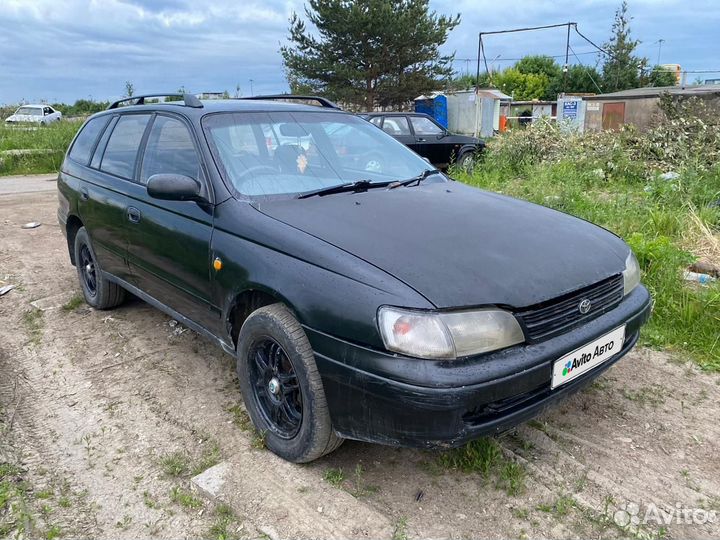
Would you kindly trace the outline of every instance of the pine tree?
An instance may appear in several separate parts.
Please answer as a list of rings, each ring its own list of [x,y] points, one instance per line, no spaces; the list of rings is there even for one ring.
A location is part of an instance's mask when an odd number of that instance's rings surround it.
[[[640,83],[640,76],[647,64],[647,59],[638,57],[633,54],[640,41],[631,39],[630,25],[631,18],[628,14],[628,3],[624,0],[616,12],[610,40],[602,47],[611,54],[606,59],[602,69],[603,79],[603,91],[610,92],[639,87]]]
[[[310,0],[304,11],[306,18],[316,31],[311,31],[298,14],[294,12],[290,19],[289,37],[290,45],[281,48],[287,77],[291,87],[319,93],[348,105],[354,105],[370,110],[377,106],[399,106],[420,95],[444,87],[443,81],[451,77],[453,55],[441,55],[439,48],[447,39],[449,32],[459,24],[459,15],[452,17],[437,14],[429,10],[429,0]]]

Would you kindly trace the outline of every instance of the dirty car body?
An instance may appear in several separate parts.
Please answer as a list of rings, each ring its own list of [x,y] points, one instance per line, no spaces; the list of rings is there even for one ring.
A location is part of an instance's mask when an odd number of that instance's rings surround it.
[[[298,325],[295,335],[311,348],[311,376],[316,369],[321,384],[304,388],[304,374],[290,416],[299,421],[264,425],[279,440],[272,449],[287,459],[308,462],[337,446],[299,454],[284,450],[302,432],[320,391],[334,437],[425,448],[456,446],[481,435],[501,432],[529,418],[588,383],[633,348],[650,311],[650,295],[640,283],[638,265],[626,244],[610,232],[566,214],[454,182],[386,134],[358,118],[341,112],[294,104],[237,100],[200,103],[138,105],[104,111],[90,118],[71,147],[59,175],[59,221],[67,236],[71,261],[78,266],[81,283],[91,275],[135,294],[213,341],[237,358],[239,376],[247,378],[243,342],[256,313],[280,305]],[[260,403],[272,404],[285,375],[255,381]],[[296,374],[304,369],[294,361],[293,344],[278,337]],[[77,249],[77,234],[87,235],[87,250]],[[118,132],[131,133],[137,147],[115,136]],[[172,141],[163,151],[160,140]],[[337,140],[333,134],[350,130]]]

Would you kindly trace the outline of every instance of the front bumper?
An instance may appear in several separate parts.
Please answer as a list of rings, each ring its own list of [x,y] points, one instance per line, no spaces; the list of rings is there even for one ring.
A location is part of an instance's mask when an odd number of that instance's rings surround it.
[[[640,327],[649,319],[652,298],[644,287],[639,286],[614,309],[591,321],[560,336],[535,344],[514,347],[488,354],[452,361],[419,360],[370,349],[306,328],[323,382],[334,428],[341,437],[385,444],[426,448],[458,446],[480,436],[505,431],[537,415],[550,405],[582,388],[626,354],[638,340]],[[549,389],[553,362],[568,353],[618,327],[626,324],[626,339],[622,350],[599,366],[555,390]]]

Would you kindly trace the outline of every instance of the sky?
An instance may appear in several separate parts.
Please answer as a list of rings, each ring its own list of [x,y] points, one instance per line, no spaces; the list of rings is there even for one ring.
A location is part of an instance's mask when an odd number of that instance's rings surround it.
[[[172,92],[181,87],[195,93],[227,90],[233,96],[238,86],[241,95],[287,92],[279,48],[286,43],[289,15],[294,11],[303,12],[302,0],[0,0],[0,104],[43,101],[71,103],[80,98],[102,100],[117,99],[124,94],[126,81],[133,82],[135,93]],[[461,14],[461,21],[441,50],[456,54],[455,70],[474,73],[478,32],[577,21],[579,30],[599,45],[608,39],[618,0],[517,0],[501,3],[494,0],[430,0],[431,9],[442,14]],[[637,52],[656,64],[659,51],[661,63],[679,63],[686,70],[720,70],[720,0],[629,0],[632,36],[642,41]],[[494,69],[507,67],[524,54],[562,55],[565,51],[565,28],[486,37],[486,54]],[[597,64],[598,59],[591,46],[577,35],[571,35],[571,46],[577,57],[571,55],[571,63]],[[720,77],[720,71],[699,77]],[[699,75],[688,74],[688,83]]]

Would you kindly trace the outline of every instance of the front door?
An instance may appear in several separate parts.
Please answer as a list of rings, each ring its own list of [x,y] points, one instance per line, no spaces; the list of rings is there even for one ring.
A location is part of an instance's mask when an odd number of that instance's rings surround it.
[[[152,123],[139,169],[138,182],[130,196],[128,212],[130,219],[128,242],[128,261],[140,289],[174,310],[211,330],[218,324],[219,314],[211,307],[211,264],[209,248],[213,230],[213,208],[212,204],[189,201],[170,201],[154,199],[147,194],[146,181],[155,174],[183,174],[205,183],[205,176],[195,141],[187,125],[180,118],[167,115],[157,115]]]
[[[431,163],[440,167],[446,167],[450,162],[451,157],[455,160],[456,156],[451,156],[455,146],[442,141],[447,131],[429,118],[424,116],[411,116],[410,119],[416,142],[419,146],[418,153],[430,160]]]

